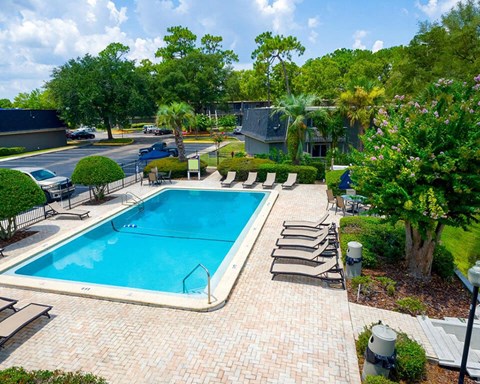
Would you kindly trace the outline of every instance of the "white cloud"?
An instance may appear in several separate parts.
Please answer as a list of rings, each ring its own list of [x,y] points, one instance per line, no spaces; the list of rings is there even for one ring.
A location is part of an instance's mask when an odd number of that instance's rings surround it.
[[[362,43],[362,39],[366,37],[367,35],[367,31],[363,30],[357,30],[353,35],[354,42],[352,46],[352,48],[357,49],[362,49],[362,50],[366,48],[366,46]]]
[[[310,31],[308,38],[311,43],[315,44],[317,42],[318,34],[316,31],[312,30],[313,31]]]
[[[318,16],[313,17],[315,18],[309,18],[307,23],[309,28],[315,28],[319,26],[320,25],[320,21]]]
[[[436,19],[440,17],[442,13],[448,12],[452,8],[458,3],[462,0],[428,0],[426,4],[423,1],[417,0],[415,6],[427,15],[431,19]]]
[[[384,42],[381,40],[376,40],[373,45],[372,48],[372,52],[374,53],[384,48]]]
[[[288,31],[298,29],[299,25],[295,21],[296,2],[297,3],[301,2],[301,0],[273,0],[271,4],[270,4],[269,0],[254,0],[258,11],[261,17],[270,19],[273,32],[278,33],[288,33]]]

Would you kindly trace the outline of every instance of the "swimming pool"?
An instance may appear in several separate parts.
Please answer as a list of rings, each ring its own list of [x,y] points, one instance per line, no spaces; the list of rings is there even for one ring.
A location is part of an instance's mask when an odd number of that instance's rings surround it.
[[[155,293],[192,298],[205,298],[207,281],[207,276],[203,268],[194,269],[200,264],[206,268],[212,277],[211,282],[213,296],[217,299],[216,291],[225,275],[233,268],[239,270],[242,264],[231,263],[246,244],[252,247],[251,232],[257,232],[263,223],[257,221],[266,206],[271,207],[270,192],[181,189],[167,188],[149,199],[97,224],[92,228],[54,246],[3,272],[4,277],[23,278],[43,284],[60,284],[71,283],[82,286],[83,293],[90,295],[99,289],[129,289],[128,297]],[[183,281],[193,269],[192,275]]]

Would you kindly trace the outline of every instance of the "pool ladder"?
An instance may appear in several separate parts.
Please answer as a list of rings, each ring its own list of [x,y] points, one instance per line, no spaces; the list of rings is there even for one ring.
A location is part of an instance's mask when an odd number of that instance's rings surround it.
[[[185,282],[199,267],[203,269],[206,273],[207,277],[207,288],[208,300],[208,304],[211,304],[211,287],[210,282],[211,278],[210,274],[208,270],[205,266],[200,263],[183,279],[182,286],[183,284],[183,293],[187,293]]]
[[[126,193],[122,195],[122,204],[125,205],[137,205],[139,206],[139,210],[142,211],[144,210],[144,200],[138,196],[131,192],[126,192]]]

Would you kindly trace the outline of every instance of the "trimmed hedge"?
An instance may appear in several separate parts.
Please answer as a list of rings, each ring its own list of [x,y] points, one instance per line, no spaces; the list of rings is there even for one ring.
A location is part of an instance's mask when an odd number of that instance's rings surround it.
[[[317,173],[317,169],[312,166],[300,166],[284,164],[266,164],[261,166],[259,172],[259,176],[262,181],[266,178],[266,174],[274,172],[276,173],[276,183],[282,183],[286,181],[289,173],[297,173],[297,179],[298,183],[303,184],[314,184],[316,179]]]
[[[0,147],[0,156],[6,156],[10,155],[19,154],[25,152],[26,147]]]
[[[12,367],[0,371],[0,382],[3,384],[19,384],[17,383],[45,384],[107,384],[107,381],[103,378],[88,373],[76,372],[75,373],[69,372],[63,372],[59,370],[52,371],[44,370],[28,371],[21,367]]]
[[[311,166],[316,168],[317,170],[316,180],[320,180],[321,181],[325,179],[326,175],[326,166],[325,161],[321,160],[311,160],[308,164],[308,166]]]
[[[273,161],[266,159],[253,158],[241,157],[236,157],[232,158],[229,158],[222,161],[217,168],[218,172],[224,177],[227,175],[228,171],[236,171],[236,181],[245,181],[247,178],[250,171],[254,172],[258,172],[258,180],[261,182],[265,180],[266,176],[266,171],[262,173],[260,169],[262,165],[270,164],[274,165]]]
[[[172,171],[171,178],[182,178],[187,176],[188,162],[181,162],[177,159],[179,158],[171,157],[166,158],[154,160],[147,164],[143,170],[144,176],[147,176],[151,168],[157,167],[159,172],[167,172]],[[201,173],[205,174],[207,165],[208,166],[207,162],[201,160],[200,165]]]
[[[277,164],[268,159],[254,158],[234,158],[232,159],[225,159],[217,168],[220,174],[224,177],[227,175],[228,171],[236,171],[237,175],[236,180],[241,181],[246,180],[250,171],[254,172],[258,172],[258,181],[261,182],[265,181],[267,173],[276,173],[276,183],[282,183],[286,181],[289,173],[298,173],[297,181],[302,184],[311,184],[315,183],[317,172],[317,168],[310,166],[299,166],[284,164]]]
[[[327,187],[327,188],[332,190],[335,197],[336,196],[342,195],[344,190],[339,189],[340,179],[341,175],[346,171],[344,170],[331,170],[327,171],[325,176]]]
[[[346,256],[348,242],[353,241],[358,241],[363,245],[362,252],[363,261],[362,266],[366,268],[375,268],[378,262],[377,258],[380,256],[390,261],[395,262],[404,258],[405,241],[404,228],[400,221],[394,226],[380,218],[374,217],[352,216],[350,217],[344,217],[340,219],[340,243],[342,255]]]

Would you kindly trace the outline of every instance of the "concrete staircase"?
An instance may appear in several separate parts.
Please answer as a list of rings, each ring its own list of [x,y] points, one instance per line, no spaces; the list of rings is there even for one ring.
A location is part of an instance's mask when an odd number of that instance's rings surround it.
[[[418,320],[438,357],[439,364],[445,366],[459,368],[461,364],[467,323],[465,319],[447,317],[442,320],[432,319],[422,316],[417,316]],[[467,364],[467,373],[473,378],[480,378],[480,321],[475,320],[473,328]]]

